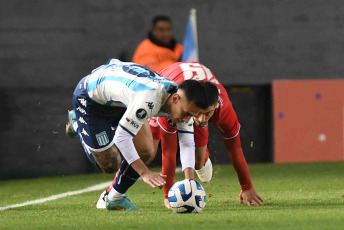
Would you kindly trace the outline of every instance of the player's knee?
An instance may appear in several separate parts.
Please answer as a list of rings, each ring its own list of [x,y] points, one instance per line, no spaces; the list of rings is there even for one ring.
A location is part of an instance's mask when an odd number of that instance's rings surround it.
[[[117,164],[109,163],[105,164],[107,165],[99,165],[103,172],[105,173],[112,174],[118,171],[119,167]]]

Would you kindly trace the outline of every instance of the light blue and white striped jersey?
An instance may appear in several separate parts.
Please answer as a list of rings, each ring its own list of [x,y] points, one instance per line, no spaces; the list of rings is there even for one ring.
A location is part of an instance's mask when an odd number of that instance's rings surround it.
[[[130,62],[122,62],[116,59],[112,59],[105,65],[103,65],[94,70],[86,78],[84,87],[86,88],[89,96],[93,101],[105,106],[122,107],[128,108],[119,123],[124,128],[133,136],[137,134],[145,120],[151,117],[168,117],[171,115],[164,111],[163,106],[172,92],[176,89],[177,83],[161,76],[146,67]],[[193,132],[193,127],[185,123],[177,124],[179,130]]]

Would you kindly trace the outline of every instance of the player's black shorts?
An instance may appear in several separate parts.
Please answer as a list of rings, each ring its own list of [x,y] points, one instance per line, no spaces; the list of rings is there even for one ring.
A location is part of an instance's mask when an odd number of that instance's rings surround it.
[[[78,84],[73,94],[73,104],[77,120],[78,126],[78,133],[82,144],[90,161],[95,164],[96,164],[95,160],[90,152],[90,150],[97,152],[103,151],[111,147],[114,143],[114,137],[117,125],[125,112],[127,108],[119,107],[113,107],[105,105],[102,105],[92,100],[88,95],[87,90],[84,84],[85,78],[83,78]]]

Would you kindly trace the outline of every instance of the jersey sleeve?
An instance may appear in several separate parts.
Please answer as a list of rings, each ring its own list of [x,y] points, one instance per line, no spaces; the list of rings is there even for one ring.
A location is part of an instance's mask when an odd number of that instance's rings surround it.
[[[128,106],[126,111],[120,121],[119,124],[121,127],[133,136],[135,136],[138,132],[142,126],[145,120],[149,120],[147,119],[157,114],[161,107],[161,95],[156,91],[150,91],[152,92],[139,93],[134,96],[131,101],[133,101]]]
[[[194,133],[193,122],[194,124],[193,118],[191,118],[188,123],[177,123],[178,137],[180,149],[180,158],[183,172],[185,168],[190,168],[194,169],[195,167],[195,150]]]

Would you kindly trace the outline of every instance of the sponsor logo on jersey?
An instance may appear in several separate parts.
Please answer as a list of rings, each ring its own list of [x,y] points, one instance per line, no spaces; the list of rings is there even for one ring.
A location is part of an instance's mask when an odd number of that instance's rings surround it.
[[[151,111],[151,113],[154,107],[154,103],[152,102],[146,102],[148,107]]]
[[[140,119],[142,119],[146,118],[147,114],[147,111],[145,109],[141,108],[137,110],[136,113],[136,117]]]
[[[97,134],[96,133],[96,138],[99,145],[99,146],[103,146],[109,143],[109,140],[107,135],[105,131],[102,132]]]
[[[139,127],[139,125],[137,124],[138,123],[133,120],[129,118],[125,118],[127,122],[131,125],[136,129],[140,128]]]

